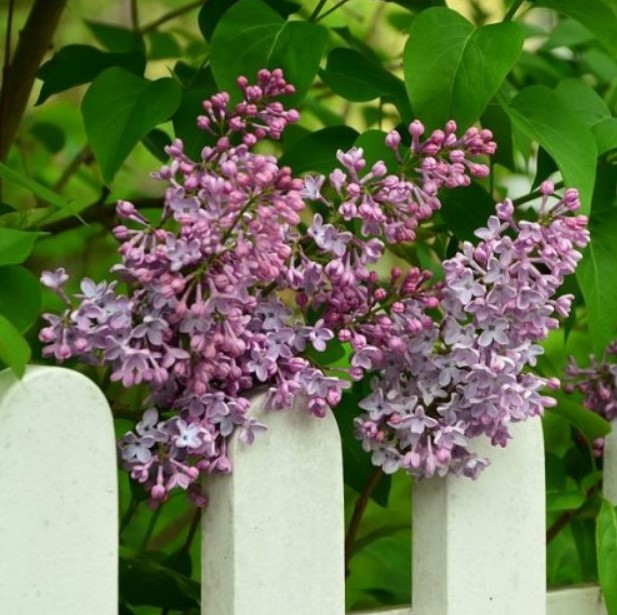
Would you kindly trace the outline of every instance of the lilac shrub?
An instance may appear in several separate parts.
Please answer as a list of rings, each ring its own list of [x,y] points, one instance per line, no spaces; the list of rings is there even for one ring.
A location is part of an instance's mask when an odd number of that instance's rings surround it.
[[[400,467],[419,477],[452,472],[475,477],[487,462],[469,452],[470,439],[484,435],[500,446],[507,444],[509,424],[541,413],[552,402],[540,389],[558,385],[526,371],[542,350],[538,344],[570,309],[571,296],[555,296],[565,276],[573,272],[588,237],[585,217],[569,215],[579,207],[575,189],[557,198],[550,183],[544,183],[542,207],[536,222],[516,221],[511,201],[501,203],[485,228],[477,230],[479,245],[464,244],[461,251],[444,263],[445,282],[432,283],[429,271],[393,268],[385,283],[374,271],[389,246],[415,240],[417,226],[440,208],[439,191],[469,186],[472,177],[485,178],[490,169],[477,158],[495,153],[491,131],[471,128],[459,137],[454,121],[428,135],[419,120],[409,126],[410,146],[403,146],[398,131],[385,137],[397,163],[393,170],[380,160],[368,168],[361,147],[336,154],[340,165],[327,176],[297,177],[258,147],[265,139],[278,140],[288,124],[298,121],[298,112],[284,108],[277,98],[294,92],[279,70],[261,70],[255,86],[239,78],[243,100],[232,108],[228,94],[218,93],[205,102],[197,124],[212,138],[198,162],[188,158],[179,139],[166,149],[172,161],[152,176],[167,185],[160,221],[152,224],[131,202],[119,201],[116,211],[123,222],[114,229],[122,261],[112,269],[114,282],[81,281],[81,292],[70,298],[62,288],[68,279],[63,270],[42,273],[42,283],[58,292],[67,305],[62,315],[46,314],[48,325],[40,333],[46,355],[61,361],[74,357],[83,362],[108,367],[110,378],[126,387],[143,384],[149,392],[143,418],[118,443],[121,464],[149,491],[153,506],[165,500],[173,488],[185,489],[196,504],[205,505],[199,475],[230,472],[227,445],[234,433],[246,444],[267,427],[250,415],[250,391],[264,386],[268,410],[291,410],[297,399],[318,418],[336,407],[352,381],[370,380],[372,393],[358,404],[363,412],[356,420],[357,436],[376,464],[389,474]],[[334,347],[345,356],[335,364],[322,359]],[[303,212],[308,201],[320,213]],[[311,218],[303,233],[302,214]]]

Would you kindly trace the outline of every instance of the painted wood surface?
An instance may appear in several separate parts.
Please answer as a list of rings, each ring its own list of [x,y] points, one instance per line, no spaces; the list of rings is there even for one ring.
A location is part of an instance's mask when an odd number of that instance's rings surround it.
[[[118,561],[118,504],[115,439],[111,414],[105,398],[95,385],[77,372],[55,367],[30,367],[20,382],[8,369],[0,373],[0,613],[10,615],[116,615],[118,607],[117,571]]]
[[[204,514],[202,532],[202,611],[203,615],[338,615],[344,614],[344,538],[342,460],[339,434],[333,415],[319,420],[303,410],[266,412],[262,410],[264,396],[253,399],[253,415],[270,428],[249,446],[234,440],[230,451],[233,463],[233,474],[216,478],[209,482],[210,503]]]
[[[476,481],[453,477],[423,481],[415,484],[413,498],[413,615],[542,615],[546,614],[545,559],[545,486],[542,429],[539,419],[512,426],[513,439],[505,449],[492,447],[488,441],[481,440],[474,450],[479,454],[490,458],[491,464]]]

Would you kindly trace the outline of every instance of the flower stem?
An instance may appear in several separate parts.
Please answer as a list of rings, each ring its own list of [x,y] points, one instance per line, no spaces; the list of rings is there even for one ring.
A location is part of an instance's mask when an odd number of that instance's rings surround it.
[[[344,563],[345,571],[345,575],[349,576],[349,564],[353,551],[355,540],[361,524],[362,518],[371,496],[377,486],[383,475],[383,469],[377,468],[375,472],[372,474],[356,502],[345,539],[345,559]]]
[[[524,0],[515,0],[509,9],[504,17],[503,22],[507,22],[512,20],[515,14],[522,4]]]
[[[539,190],[537,190],[528,194],[513,200],[512,202],[515,207],[517,207],[526,203],[534,200],[543,196],[542,192]],[[561,181],[554,184],[554,189],[560,189],[564,187],[565,183]]]
[[[313,22],[318,18],[319,14],[323,8],[327,1],[328,0],[319,0],[319,1],[315,8],[311,14],[308,19],[309,22]]]

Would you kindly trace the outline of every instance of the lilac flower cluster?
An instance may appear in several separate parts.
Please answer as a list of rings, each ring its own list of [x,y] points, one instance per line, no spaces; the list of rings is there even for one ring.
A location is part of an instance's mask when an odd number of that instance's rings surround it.
[[[523,369],[534,364],[542,349],[537,343],[559,324],[555,317],[569,314],[572,295],[554,297],[565,276],[573,272],[589,237],[584,216],[567,216],[579,207],[577,192],[570,189],[553,207],[546,207],[554,187],[547,182],[542,186],[544,197],[538,222],[515,222],[513,204],[508,200],[498,205],[487,226],[475,232],[481,240],[477,247],[466,242],[460,252],[444,263],[445,281],[440,291],[441,321],[431,318],[426,311],[436,303],[419,287],[393,305],[390,318],[381,320],[377,328],[360,327],[368,343],[352,360],[378,372],[372,383],[373,393],[359,404],[367,412],[356,420],[357,434],[366,450],[372,452],[373,462],[389,473],[401,467],[419,478],[451,472],[475,477],[487,463],[469,451],[470,438],[482,435],[489,436],[493,445],[505,446],[509,438],[508,425],[539,414],[555,400],[540,393],[542,386],[557,387],[559,381],[545,380]]]
[[[570,357],[565,372],[565,382],[563,388],[567,393],[579,393],[582,397],[582,404],[591,411],[595,412],[610,422],[617,417],[617,342],[613,342],[606,349],[600,360],[592,354],[589,358],[589,367],[582,367],[578,365],[574,357]],[[598,457],[602,456],[604,445],[604,438],[599,438],[592,442],[593,453]]]
[[[490,131],[469,128],[461,138],[456,136],[457,124],[450,120],[444,130],[435,130],[426,140],[420,141],[425,131],[423,124],[417,120],[408,126],[412,140],[410,148],[401,148],[401,135],[394,130],[387,135],[385,143],[393,151],[399,166],[396,173],[389,172],[384,162],[377,161],[368,172],[364,172],[366,165],[362,148],[353,148],[346,152],[338,150],[337,157],[343,169],[337,168],[327,177],[323,176],[307,178],[304,195],[307,199],[320,201],[332,209],[334,203],[321,194],[324,186],[335,192],[337,214],[345,221],[360,220],[362,236],[383,236],[389,244],[415,240],[415,229],[419,222],[428,218],[440,207],[438,193],[441,188],[451,189],[471,184],[471,176],[486,177],[489,172],[488,166],[474,161],[471,157],[492,154],[497,150]],[[328,236],[320,237],[323,244],[319,246],[333,251],[331,246],[326,246]],[[337,245],[340,252],[340,240]]]
[[[148,489],[154,505],[164,501],[173,488],[185,489],[196,504],[206,504],[198,479],[203,473],[229,473],[228,441],[235,433],[246,444],[266,428],[250,415],[250,392],[265,386],[269,409],[291,409],[298,395],[311,414],[320,417],[338,405],[352,381],[370,380],[372,393],[358,404],[363,413],[356,420],[356,433],[375,463],[389,473],[401,467],[418,477],[451,472],[475,477],[487,463],[469,452],[470,438],[487,435],[495,445],[507,444],[509,424],[540,413],[552,401],[540,393],[541,386],[556,386],[524,370],[542,350],[537,344],[570,308],[571,296],[554,297],[565,276],[573,271],[588,237],[585,217],[567,215],[578,208],[577,191],[569,190],[559,199],[548,182],[543,185],[544,198],[538,222],[515,221],[513,204],[506,200],[478,233],[479,245],[464,244],[461,252],[444,264],[446,282],[433,284],[430,273],[414,267],[405,272],[395,266],[385,284],[374,271],[388,245],[415,240],[417,226],[440,208],[439,191],[469,186],[472,177],[484,178],[490,169],[478,159],[495,153],[491,131],[471,128],[459,137],[454,121],[424,138],[425,129],[418,120],[409,125],[410,147],[402,147],[400,134],[392,131],[384,140],[394,155],[396,169],[378,161],[369,169],[361,147],[337,152],[340,167],[327,176],[297,178],[273,156],[255,152],[254,145],[267,138],[276,140],[299,115],[274,99],[294,91],[279,70],[262,70],[253,86],[244,77],[237,80],[244,99],[232,109],[229,94],[220,93],[205,101],[197,124],[213,138],[198,162],[188,158],[179,139],[166,149],[172,160],[152,177],[167,183],[160,221],[151,224],[131,202],[119,201],[116,211],[124,223],[114,228],[122,261],[112,269],[117,281],[97,283],[83,279],[80,293],[69,299],[63,287],[68,278],[63,270],[43,273],[41,281],[61,295],[67,306],[62,315],[45,315],[49,325],[40,331],[45,354],[62,361],[71,357],[108,368],[111,381],[148,388],[147,409],[135,428],[118,442],[123,466]],[[302,233],[301,217],[306,201],[313,201],[317,210]],[[327,361],[320,353],[335,349],[345,356],[342,361]]]
[[[67,277],[63,271],[43,274],[42,282],[58,291],[68,304],[63,315],[46,315],[49,325],[40,332],[45,354],[62,361],[70,357],[109,366],[112,381],[120,381],[126,387],[145,383],[150,389],[149,407],[134,432],[130,432],[119,442],[120,456],[133,478],[144,484],[155,502],[164,500],[173,487],[185,488],[198,504],[204,501],[195,481],[202,472],[228,472],[227,440],[238,429],[243,441],[252,442],[255,433],[266,428],[249,415],[246,394],[261,383],[269,385],[269,407],[277,409],[291,409],[295,395],[304,395],[309,410],[319,417],[339,401],[346,382],[326,375],[304,356],[309,346],[320,353],[334,334],[319,321],[311,325],[300,322],[272,291],[284,276],[303,203],[300,192],[304,182],[291,176],[289,168],[279,168],[275,157],[253,153],[249,147],[267,136],[277,138],[287,124],[297,119],[297,113],[285,110],[273,98],[293,91],[278,71],[260,71],[256,87],[238,80],[246,99],[230,110],[227,95],[219,93],[203,104],[208,114],[198,121],[205,130],[218,130],[216,145],[204,149],[199,163],[188,159],[179,140],[167,149],[173,161],[154,176],[168,183],[160,223],[154,227],[130,202],[119,201],[116,213],[129,224],[114,228],[122,260],[112,271],[132,289],[123,296],[116,285],[83,280],[75,307],[61,288]],[[231,145],[235,134],[243,135],[239,145]],[[162,419],[159,410],[172,411],[170,418]]]
[[[584,368],[578,365],[574,357],[570,357],[565,371],[566,379],[564,390],[568,393],[581,392],[584,406],[597,413],[609,421],[617,418],[617,364],[615,360],[617,356],[617,342],[613,342],[607,347],[600,361],[593,354],[589,358],[590,365]]]

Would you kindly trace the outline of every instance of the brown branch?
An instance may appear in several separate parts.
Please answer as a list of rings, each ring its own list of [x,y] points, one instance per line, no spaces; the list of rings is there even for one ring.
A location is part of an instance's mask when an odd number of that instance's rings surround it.
[[[345,570],[345,575],[349,576],[349,563],[351,558],[356,537],[359,530],[362,518],[371,496],[377,486],[383,475],[383,470],[379,467],[370,478],[356,502],[345,540],[345,560],[344,564]]]
[[[134,31],[137,32],[139,31],[139,15],[137,3],[137,0],[130,0],[130,10],[131,26]]]
[[[156,29],[161,25],[179,16],[189,12],[203,5],[208,0],[194,0],[194,1],[184,6],[171,11],[163,15],[157,19],[143,26],[140,31],[143,34],[150,32]]]
[[[23,115],[26,108],[30,93],[39,67],[52,42],[53,37],[67,0],[35,0],[23,29],[20,33],[19,39],[15,52],[4,77],[0,97],[2,104],[2,109],[0,137],[0,161],[5,161]]]
[[[5,83],[9,80],[10,66],[12,47],[12,30],[14,10],[14,0],[9,0],[7,19],[5,45],[5,54],[2,72],[3,83]],[[4,118],[6,115],[6,110],[8,98],[8,91],[3,88],[0,92],[0,127],[4,126]]]

